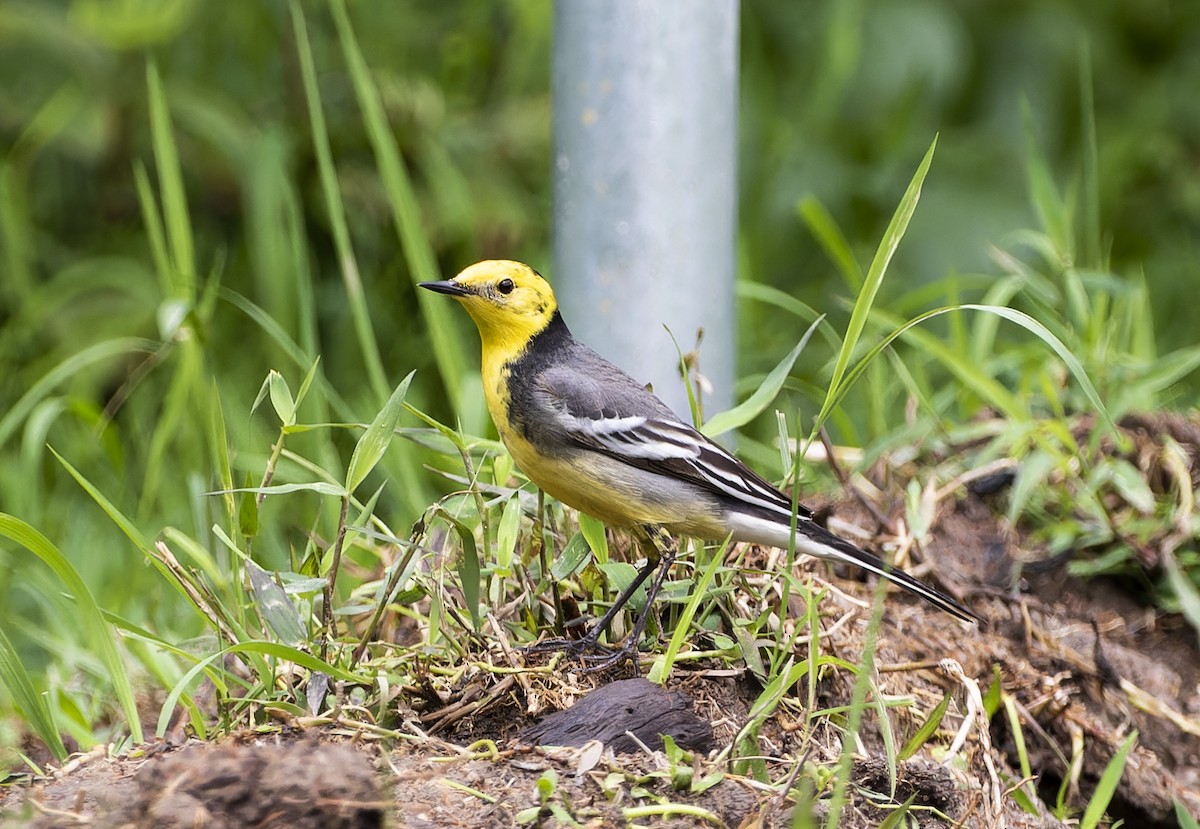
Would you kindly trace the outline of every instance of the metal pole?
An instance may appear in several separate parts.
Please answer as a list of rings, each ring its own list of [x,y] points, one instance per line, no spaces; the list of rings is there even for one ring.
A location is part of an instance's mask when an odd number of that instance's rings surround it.
[[[553,76],[555,159],[555,286],[565,318],[577,337],[654,389],[681,417],[688,419],[687,393],[678,373],[678,353],[663,325],[668,327],[685,353],[694,349],[698,328],[704,332],[698,370],[713,386],[703,402],[706,417],[732,405],[734,369],[738,0],[558,0],[555,9]]]

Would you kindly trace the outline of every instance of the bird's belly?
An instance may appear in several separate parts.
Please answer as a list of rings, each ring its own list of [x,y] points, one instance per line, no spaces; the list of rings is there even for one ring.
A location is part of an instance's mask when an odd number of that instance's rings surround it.
[[[563,457],[548,457],[535,452],[529,442],[512,430],[502,430],[501,437],[518,465],[531,481],[554,498],[613,527],[633,527],[648,524],[663,526],[674,533],[705,539],[722,540],[728,532],[722,526],[720,510],[710,497],[694,486],[645,471],[600,454],[590,454],[586,461]]]

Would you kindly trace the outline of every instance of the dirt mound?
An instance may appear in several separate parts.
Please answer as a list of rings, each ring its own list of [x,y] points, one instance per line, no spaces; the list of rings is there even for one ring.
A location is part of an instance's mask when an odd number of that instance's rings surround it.
[[[239,740],[216,746],[194,744],[140,761],[100,760],[88,764],[87,771],[66,778],[42,792],[36,803],[27,803],[35,827],[96,826],[123,829],[136,827],[228,829],[285,826],[297,829],[372,829],[383,826],[393,802],[382,800],[376,772],[369,756],[346,745],[308,739],[283,745]],[[74,802],[74,810],[61,808]]]
[[[238,827],[287,826],[299,829],[371,829],[382,826],[388,804],[381,802],[374,770],[366,756],[344,745],[307,742],[278,746],[247,746],[225,745],[208,751],[188,750],[161,763],[144,765],[135,776],[132,796],[108,819],[114,827],[156,826],[165,829],[205,826],[209,829],[234,829]]]

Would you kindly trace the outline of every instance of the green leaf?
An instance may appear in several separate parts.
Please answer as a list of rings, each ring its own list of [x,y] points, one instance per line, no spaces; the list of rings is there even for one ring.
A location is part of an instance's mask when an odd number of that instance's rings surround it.
[[[1180,609],[1195,631],[1200,632],[1200,591],[1186,572],[1181,568],[1173,550],[1163,546],[1161,550],[1161,558],[1167,574],[1168,580],[1178,599],[1180,605]]]
[[[84,477],[52,447],[49,447],[51,452],[108,516],[125,534],[141,552],[149,552],[150,544],[133,522],[129,519],[90,482]]]
[[[250,473],[246,471],[247,487],[243,489],[238,511],[238,523],[239,531],[244,538],[253,538],[257,535],[259,514],[257,498],[253,492],[248,491],[250,487]]]
[[[556,581],[560,581],[579,571],[592,554],[591,549],[581,532],[574,534],[554,560],[550,568],[550,577]]]
[[[814,426],[814,432],[823,424],[835,405],[842,386],[842,381],[866,323],[889,263],[906,231],[920,197],[922,185],[931,164],[937,141],[935,137],[906,190],[893,216],[877,250],[862,288],[858,294],[836,362],[826,397]]]
[[[611,561],[604,564],[597,565],[611,585],[614,593],[621,593],[635,580],[638,570],[634,565],[621,561]],[[639,611],[644,607],[647,587],[644,583],[629,599],[629,606]]]
[[[152,143],[158,176],[167,238],[169,244],[173,269],[170,275],[171,297],[193,301],[196,293],[196,273],[194,248],[181,167],[171,126],[168,103],[155,62],[151,59],[147,64],[147,83]]]
[[[994,379],[980,374],[971,358],[953,351],[941,341],[915,328],[919,325],[938,316],[954,311],[971,310],[995,315],[1015,323],[1029,331],[1051,347],[1075,377],[1086,397],[1111,430],[1116,432],[1116,426],[1082,364],[1052,332],[1027,314],[1007,307],[991,305],[962,304],[935,309],[901,324],[894,316],[880,311],[873,312],[880,320],[896,328],[871,349],[845,377],[839,389],[827,395],[826,404],[814,426],[814,430],[823,423],[826,409],[832,410],[880,352],[902,335],[911,339],[941,362],[966,385],[1007,416],[1015,420],[1028,420],[1027,409],[1019,403],[1016,397]]]
[[[708,598],[708,591],[717,571],[723,563],[729,541],[726,541],[704,569],[699,582],[695,587],[677,622],[666,651],[655,660],[647,678],[651,682],[661,685],[665,683],[670,674],[675,658],[690,634],[691,624],[700,603]]]
[[[1046,451],[1034,451],[1027,456],[1019,466],[1009,497],[1008,520],[1013,527],[1035,494],[1041,490],[1043,485],[1057,466],[1057,460]]]
[[[1021,108],[1026,136],[1026,150],[1028,185],[1034,207],[1040,222],[1055,249],[1069,255],[1071,247],[1070,223],[1064,201],[1059,193],[1049,169],[1038,147],[1032,113],[1028,100],[1022,97]]]
[[[1133,508],[1144,515],[1152,515],[1156,505],[1155,495],[1139,470],[1130,463],[1120,458],[1112,458],[1098,468],[1098,472],[1107,477],[1119,495]]]
[[[606,564],[609,560],[609,552],[605,525],[600,521],[582,512],[577,514],[580,530],[588,545],[600,565]]]
[[[472,529],[443,508],[438,506],[436,512],[454,528],[462,544],[462,557],[458,568],[465,602],[470,613],[475,631],[478,632],[482,626],[482,619],[480,614],[481,574],[480,560]]]
[[[1175,814],[1179,829],[1200,829],[1200,822],[1188,812],[1186,806],[1177,798],[1173,800]]]
[[[983,696],[983,709],[989,721],[1001,707],[1001,698],[1004,692],[1004,677],[1000,670],[1000,663],[992,661],[991,670],[991,680]]]
[[[521,518],[523,514],[519,497],[510,497],[505,503],[497,531],[496,554],[496,570],[498,575],[507,576],[512,573],[512,562],[519,534]]]
[[[1017,709],[1015,700],[1010,694],[1002,694],[1001,701],[1007,716],[1009,728],[1015,747],[1018,759],[1021,776],[1026,782],[1012,791],[1013,795],[1027,812],[1031,814],[1037,814],[1037,808],[1035,804],[1037,800],[1036,793],[1031,778],[1033,777],[1029,755],[1021,723],[1020,714]]]
[[[833,262],[852,291],[858,292],[862,286],[864,277],[850,245],[831,215],[817,198],[811,194],[803,197],[797,205],[797,211],[827,255]]]
[[[897,760],[904,761],[912,757],[936,732],[948,710],[953,695],[949,692],[944,695],[942,700],[935,708],[899,752]]]
[[[763,411],[776,398],[797,358],[807,345],[812,335],[825,317],[821,316],[811,324],[797,344],[788,355],[776,365],[750,397],[737,406],[713,416],[700,428],[701,432],[711,438],[744,425]]]
[[[45,696],[37,691],[15,648],[2,627],[0,627],[0,683],[7,691],[18,712],[23,716],[25,722],[50,750],[57,761],[62,762],[70,755],[64,744]]]
[[[1100,823],[1115,793],[1123,775],[1128,756],[1139,737],[1138,730],[1133,730],[1128,736],[1106,766],[1103,773],[1079,823],[1079,829],[1095,829]]]
[[[393,392],[384,406],[358,441],[353,452],[347,474],[346,492],[352,493],[367,475],[372,471],[383,455],[394,436],[396,424],[403,407],[403,401],[415,372],[409,373]]]
[[[232,654],[262,654],[296,664],[301,667],[352,683],[367,686],[372,684],[369,677],[361,676],[331,664],[313,655],[293,647],[277,643],[251,640],[232,645],[200,660],[180,678],[168,695],[161,710],[155,733],[161,738],[169,725],[172,713],[180,698],[201,673],[222,662],[225,656]],[[269,681],[269,676],[262,679]]]
[[[285,644],[296,646],[304,643],[307,638],[301,618],[285,590],[272,579],[271,575],[250,560],[246,560],[245,564],[255,598],[255,602],[260,614],[277,637]]]
[[[320,363],[319,355],[312,363],[304,378],[298,391],[295,397],[294,407],[298,408],[306,397],[313,382],[316,377]]]
[[[80,625],[90,640],[93,649],[103,663],[128,724],[133,742],[140,743],[144,739],[136,702],[128,674],[114,640],[113,630],[104,617],[90,590],[76,569],[54,544],[30,525],[8,514],[0,513],[0,534],[19,544],[39,557],[64,582],[74,599],[80,614]]]
[[[552,769],[548,769],[537,779],[536,786],[539,797],[544,804],[553,795],[557,788],[558,780],[556,772]]]
[[[277,415],[285,427],[295,424],[295,403],[286,380],[278,371],[270,370],[266,382],[273,407]]]
[[[884,821],[879,824],[879,829],[901,829],[906,825],[905,820],[917,795],[915,793],[908,798],[897,808],[888,814]]]

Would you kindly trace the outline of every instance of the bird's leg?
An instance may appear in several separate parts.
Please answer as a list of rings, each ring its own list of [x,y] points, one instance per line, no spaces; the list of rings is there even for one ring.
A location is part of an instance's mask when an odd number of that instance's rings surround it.
[[[608,652],[607,648],[599,643],[599,638],[607,629],[625,604],[659,564],[659,557],[650,557],[636,575],[633,581],[622,591],[609,609],[601,618],[586,634],[578,639],[568,639],[556,638],[537,643],[525,649],[531,652],[538,652],[559,650],[581,654],[590,651],[599,651]]]
[[[676,554],[676,546],[669,534],[659,526],[645,525],[642,529],[649,544],[646,563],[640,568],[633,581],[623,590],[603,617],[582,637],[576,640],[552,639],[527,647],[526,651],[535,652],[559,650],[576,655],[589,662],[597,661],[589,666],[589,670],[600,670],[623,661],[636,652],[638,642],[646,624],[654,598],[660,589],[666,573],[670,569]],[[632,596],[657,568],[658,573],[648,589],[646,604],[624,646],[613,652],[599,643],[599,639]],[[589,653],[597,654],[590,657],[584,657]]]
[[[644,525],[642,529],[646,534],[647,540],[653,548],[653,555],[649,555],[647,563],[634,581],[622,594],[614,605],[598,624],[593,632],[597,636],[611,620],[613,615],[645,579],[654,568],[658,568],[654,579],[647,590],[645,605],[624,645],[612,653],[583,657],[589,664],[588,671],[598,671],[621,663],[626,659],[632,659],[635,673],[640,673],[637,657],[639,643],[656,597],[676,557],[677,547],[673,538],[662,527],[655,525]]]

